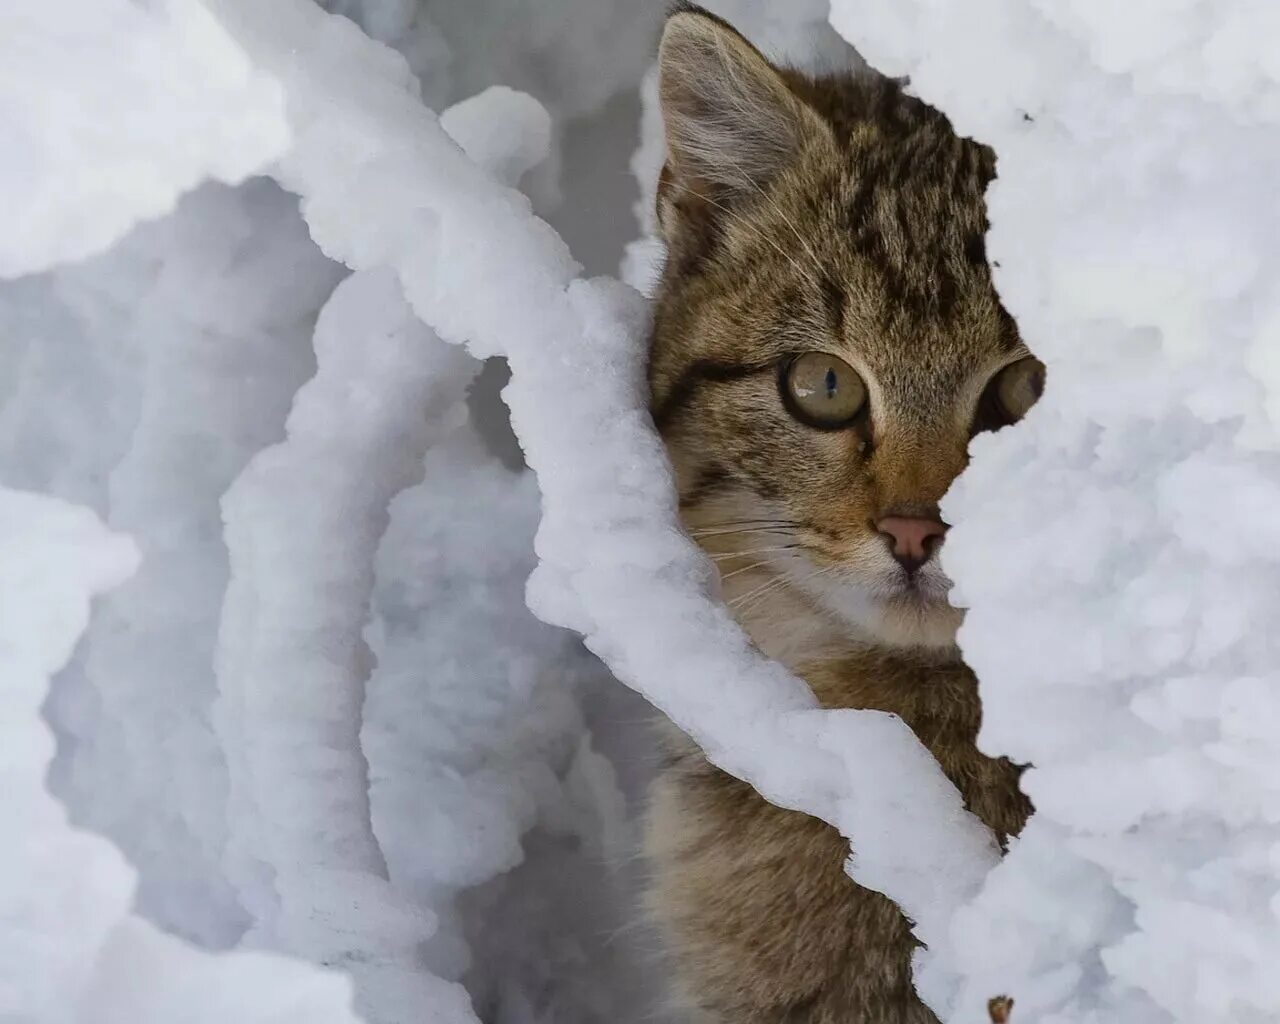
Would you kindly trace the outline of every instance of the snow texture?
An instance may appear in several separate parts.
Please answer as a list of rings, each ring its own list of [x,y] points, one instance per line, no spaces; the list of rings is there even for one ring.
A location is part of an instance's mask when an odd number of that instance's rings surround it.
[[[31,227],[44,235],[21,248],[24,276],[0,288],[0,481],[88,505],[134,538],[143,556],[136,575],[101,603],[70,664],[54,679],[44,710],[59,739],[48,782],[76,822],[112,837],[139,872],[119,871],[120,942],[71,944],[78,919],[50,912],[35,926],[21,913],[29,871],[16,870],[4,895],[4,944],[22,947],[0,1014],[17,1022],[80,1018],[83,988],[96,1021],[203,1019],[346,1020],[347,986],[271,956],[241,954],[225,968],[157,932],[156,926],[210,949],[263,947],[349,970],[366,1020],[471,1020],[463,976],[487,1020],[652,1020],[653,989],[634,938],[615,933],[634,916],[633,817],[639,789],[598,754],[597,727],[609,747],[613,715],[643,716],[567,636],[537,623],[523,606],[538,499],[530,475],[514,475],[462,438],[465,387],[480,365],[437,339],[406,311],[394,279],[376,271],[347,279],[311,242],[291,196],[258,179],[235,189],[207,185],[184,197],[172,216],[136,229],[107,253],[42,274],[47,263],[87,252],[72,229],[52,218]],[[492,89],[445,112],[444,126],[495,175],[514,184],[550,161],[557,140],[544,107],[511,89]],[[206,162],[188,179],[177,165],[159,163],[167,203],[246,145],[225,141],[205,152],[195,109],[165,129]],[[425,544],[487,553],[489,577],[430,558],[415,607],[395,614]],[[377,735],[422,710],[453,714],[448,749]],[[164,210],[112,194],[93,200],[92,213],[119,228]],[[388,526],[392,496],[421,479],[433,440],[442,477],[422,486],[397,529]],[[483,643],[483,660],[463,660],[467,622],[510,639]],[[201,7],[229,68],[253,65]],[[39,958],[56,950],[94,986],[76,988]],[[443,779],[434,822],[415,817],[433,770]],[[420,642],[434,631],[440,678],[432,689]],[[280,87],[256,68],[267,113],[281,111]],[[50,65],[56,83],[83,91],[87,79]],[[491,500],[495,515],[478,528],[468,502]],[[85,146],[70,149],[79,169],[107,156]],[[460,770],[474,776],[451,797],[446,785]],[[126,113],[142,116],[143,104],[120,91]],[[21,172],[36,158],[24,152],[4,169]],[[417,885],[430,868],[445,880],[431,888]],[[461,732],[484,708],[489,727]],[[386,817],[369,802],[391,794]],[[15,721],[34,725],[34,703]],[[22,761],[38,780],[44,762]]]
[[[89,618],[89,600],[96,594],[124,582],[140,559],[135,545],[109,532],[91,512],[53,498],[0,488],[0,668],[5,680],[0,728],[5,799],[2,816],[6,841],[4,870],[0,874],[0,952],[0,1015],[5,1021],[94,1024],[181,1020],[204,1024],[226,1021],[355,1024],[345,979],[270,955],[242,953],[216,958],[188,946],[129,913],[133,872],[107,840],[70,828],[63,810],[45,788],[42,779],[53,749],[53,737],[37,713],[51,674],[64,665]]]
[[[635,842],[612,767],[592,748],[593,704],[619,688],[565,637],[537,623],[524,608],[523,587],[534,561],[532,547],[538,507],[533,475],[511,473],[483,449],[470,424],[460,423],[425,456],[421,483],[398,494],[377,556],[374,612],[366,635],[378,665],[368,682],[361,744],[369,760],[372,823],[396,889],[431,909],[445,922],[420,953],[429,969],[446,978],[465,978],[483,1020],[651,1019],[652,993],[644,990],[630,937],[601,939],[621,924],[609,915],[627,900],[625,869],[601,874],[593,865],[625,862]],[[450,841],[424,845],[422,836],[449,835]],[[432,685],[421,685],[425,665]]]
[[[974,462],[944,506],[956,528],[944,555],[969,611],[961,645],[983,683],[983,746],[1034,765],[1023,782],[1038,812],[976,899],[958,914],[937,965],[962,980],[956,991],[926,973],[924,984],[955,1021],[979,1019],[986,998],[1005,991],[1016,997],[1015,1020],[1144,1024],[1264,1021],[1280,1016],[1277,787],[1277,641],[1271,624],[1280,574],[1275,561],[1280,435],[1278,201],[1274,183],[1280,149],[1280,10],[1266,2],[1143,4],[838,0],[832,20],[874,65],[911,76],[915,89],[999,153],[999,177],[992,188],[989,248],[1002,295],[1049,372],[1047,393],[1023,425],[975,442]]]
[[[387,505],[415,476],[433,434],[477,368],[462,353],[440,345],[406,308],[393,276],[373,272],[353,274],[340,284],[322,310],[314,335],[318,372],[297,394],[287,421],[285,441],[256,455],[221,501],[231,573],[223,604],[216,662],[219,693],[212,712],[229,773],[228,816],[236,825],[225,855],[226,870],[253,922],[246,942],[347,968],[357,981],[358,1002],[370,1021],[395,1020],[401,1007],[465,1004],[465,995],[424,976],[415,963],[418,948],[434,933],[434,921],[394,890],[370,824],[366,763],[359,746],[361,711],[370,658],[361,636],[373,583],[373,555],[387,523]],[[422,413],[444,408],[429,420]]]
[[[662,979],[635,919],[634,819],[643,782],[641,709],[567,633],[534,620],[539,617],[582,634],[611,670],[690,731],[714,761],[779,803],[823,817],[857,840],[851,874],[900,901],[929,947],[916,980],[946,1021],[982,1021],[989,996],[1013,994],[1016,1017],[1048,1024],[1263,1021],[1280,1014],[1277,956],[1273,598],[1280,382],[1274,177],[1280,104],[1276,13],[1261,0],[1115,5],[1083,0],[795,0],[725,0],[711,5],[775,54],[818,68],[857,63],[838,32],[1000,152],[990,242],[1002,294],[1050,371],[1049,393],[1023,425],[975,444],[974,464],[949,499],[946,563],[970,609],[962,644],[983,681],[985,747],[1035,764],[1025,779],[1039,812],[1004,860],[925,751],[896,718],[819,710],[803,684],[757,654],[715,599],[715,573],[678,528],[665,455],[644,411],[645,301],[619,282],[587,278],[549,221],[607,266],[627,229],[583,197],[616,197],[637,118],[640,241],[627,249],[625,277],[643,290],[661,257],[650,214],[663,145],[649,66],[665,3],[499,0],[430,5],[408,0],[166,0],[45,6],[23,1],[0,17],[0,194],[15,213],[0,250],[0,478],[0,652],[7,864],[0,874],[0,1018],[17,1022],[328,1021],[561,1024],[655,1020]],[[466,388],[493,355],[511,364],[505,396],[531,473],[511,471],[486,448],[496,410]]]
[[[0,14],[0,146],[7,156],[0,164],[0,189],[7,213],[0,239],[0,279],[97,253],[118,239],[137,221],[169,211],[180,194],[208,177],[234,184],[261,170],[289,145],[279,89],[249,62],[199,0],[161,0],[145,5],[119,0],[51,4],[38,0],[11,0]]]

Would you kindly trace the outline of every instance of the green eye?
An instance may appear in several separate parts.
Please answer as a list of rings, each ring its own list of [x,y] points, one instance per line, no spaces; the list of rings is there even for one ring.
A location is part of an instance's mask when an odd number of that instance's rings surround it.
[[[864,408],[867,398],[866,387],[861,377],[847,363],[833,356],[816,352],[802,355],[790,362],[784,370],[782,384],[784,402],[791,413],[802,422],[821,429],[836,429],[849,425]]]
[[[996,393],[1003,411],[1014,421],[1021,419],[1038,400],[1043,391],[1045,376],[1045,368],[1039,360],[1029,357],[1007,366],[996,377]]]

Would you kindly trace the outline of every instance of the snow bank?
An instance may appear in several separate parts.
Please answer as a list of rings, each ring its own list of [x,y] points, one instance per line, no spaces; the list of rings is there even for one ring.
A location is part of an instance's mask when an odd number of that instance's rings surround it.
[[[279,90],[251,64],[198,0],[166,0],[146,5],[117,0],[51,4],[36,0],[13,0],[0,14],[0,146],[7,156],[0,164],[0,191],[10,212],[0,239],[0,278],[15,276],[104,250],[139,221],[170,211],[179,195],[209,177],[233,184],[261,170],[289,144]]]
[[[345,979],[270,955],[240,954],[214,957],[193,949],[129,914],[133,873],[108,841],[69,828],[63,810],[44,788],[43,776],[53,749],[53,737],[38,715],[50,675],[63,665],[88,621],[90,597],[121,582],[135,569],[139,557],[132,543],[108,532],[90,512],[58,500],[0,488],[0,669],[6,684],[0,695],[0,764],[6,796],[0,815],[6,840],[0,892],[0,1017],[15,1022],[118,1024],[181,1020],[207,1024],[229,1020],[352,1023]]]
[[[222,500],[231,573],[222,611],[217,667],[219,696],[213,712],[230,779],[227,869],[253,922],[247,942],[345,968],[357,979],[357,1003],[371,1022],[402,1020],[408,1006],[435,1006],[442,1020],[469,1018],[467,994],[420,971],[417,950],[434,932],[434,922],[392,889],[370,822],[365,758],[359,747],[361,708],[371,658],[360,637],[373,584],[373,558],[392,497],[415,479],[436,425],[423,414],[460,395],[477,367],[464,354],[436,342],[405,306],[393,276],[371,272],[351,276],[334,291],[316,326],[317,375],[296,395],[284,442],[257,454]]]
[[[342,274],[305,235],[295,201],[261,179],[233,190],[209,185],[184,196],[172,216],[135,230],[105,254],[0,286],[0,481],[84,503],[136,538],[144,558],[136,575],[98,605],[85,640],[53,684],[45,710],[60,739],[49,782],[76,822],[109,835],[139,870],[136,894],[129,874],[115,895],[147,920],[128,919],[101,959],[116,976],[151,981],[93,995],[96,1019],[167,1020],[198,1013],[213,1019],[345,1019],[346,991],[274,957],[238,957],[232,974],[158,933],[151,923],[211,948],[256,944],[353,969],[358,1004],[372,1020],[473,1020],[462,989],[430,975],[463,976],[488,1008],[539,1019],[617,1020],[647,1012],[626,938],[597,949],[629,895],[611,888],[626,829],[618,790],[589,730],[601,674],[562,634],[534,622],[521,601],[537,507],[531,480],[509,475],[466,444],[437,464],[461,479],[474,459],[472,497],[502,495],[489,529],[492,578],[471,580],[457,614],[501,618],[509,643],[485,646],[490,667],[502,666],[482,704],[453,707],[455,739],[481,705],[494,721],[463,758],[490,759],[489,743],[523,751],[501,767],[491,762],[471,803],[442,808],[433,821],[388,818],[374,831],[365,768],[392,793],[407,794],[434,766],[360,746],[363,685],[373,663],[364,641],[376,555],[402,570],[433,519],[406,525],[384,544],[390,496],[422,475],[425,448],[457,427],[465,385],[479,365],[408,317],[393,278],[377,273],[352,277],[332,299],[312,349],[314,319]],[[513,185],[546,159],[555,142],[546,111],[524,95],[498,88],[448,110],[443,123],[476,159]],[[444,710],[451,695],[399,662],[402,708],[384,700],[377,711],[389,725],[425,696]],[[81,253],[72,225],[45,224],[50,249],[23,248],[22,272]],[[488,823],[510,834],[505,846],[461,841],[487,783],[510,794],[490,805]],[[444,863],[451,851],[462,873],[448,891],[419,892],[396,866]],[[594,906],[567,923],[553,897],[567,869]],[[200,153],[206,126],[192,109],[167,143],[182,154]],[[145,212],[116,197],[97,197],[92,213],[111,213],[117,234]],[[77,990],[53,985],[43,1019],[73,1019]],[[166,202],[199,179],[163,162]],[[418,595],[443,626],[451,583]],[[461,892],[521,859],[519,890],[516,878]],[[256,69],[269,113],[280,114],[281,91]],[[459,518],[454,552],[482,538],[469,519]],[[387,567],[379,608],[393,607],[399,580]],[[66,957],[88,971],[93,949],[67,944]],[[32,155],[8,150],[2,171],[23,171]],[[67,150],[109,171],[106,151]],[[38,80],[3,79],[5,100]],[[248,68],[234,42],[205,16],[212,32]],[[284,443],[286,412],[319,361],[319,375],[300,392]],[[33,975],[48,946],[17,962]],[[75,31],[75,23],[31,22],[33,29]],[[470,633],[440,637],[461,652]],[[228,499],[226,536],[219,499],[239,477]],[[120,88],[127,114],[145,107]],[[449,965],[421,954],[448,948]],[[331,1010],[311,1013],[311,992]],[[527,712],[548,711],[536,729]],[[453,492],[439,479],[423,490]]]
[[[900,719],[866,712],[819,713],[806,686],[759,655],[709,592],[710,566],[678,529],[665,455],[646,413],[643,362],[647,312],[638,294],[608,281],[575,281],[576,266],[559,238],[529,212],[528,200],[482,176],[419,103],[404,63],[341,20],[329,18],[302,0],[269,8],[224,0],[214,6],[234,36],[284,86],[295,145],[275,170],[280,180],[299,193],[313,235],[327,253],[356,268],[393,267],[414,310],[447,340],[466,341],[475,355],[507,354],[515,375],[504,396],[543,494],[544,519],[536,542],[541,563],[530,584],[531,602],[541,616],[581,632],[621,679],[635,685],[693,735],[717,764],[748,779],[775,802],[813,812],[860,839],[854,877],[897,898],[928,940],[945,924],[955,903],[973,892],[997,857],[993,838],[961,806],[958,794]]]
[[[985,749],[1035,764],[1023,783],[1038,808],[1021,840],[955,922],[926,986],[953,1021],[974,1021],[988,997],[1007,991],[1016,998],[1015,1021],[1234,1022],[1274,1019],[1280,1012],[1276,899],[1278,704],[1274,615],[1280,584],[1273,527],[1280,490],[1280,401],[1277,155],[1280,151],[1280,10],[1265,2],[1118,5],[990,0],[980,3],[838,0],[832,20],[874,65],[911,76],[918,92],[999,152],[999,178],[992,189],[990,251],[1003,297],[1050,372],[1045,398],[1019,428],[976,441],[974,463],[946,504],[954,529],[943,558],[970,610],[961,641],[983,684]],[[963,976],[955,994],[941,975]]]
[[[524,584],[533,565],[533,537],[538,517],[537,489],[531,473],[513,474],[484,449],[470,424],[459,422],[425,457],[422,482],[400,493],[390,507],[391,523],[380,544],[368,642],[378,664],[368,683],[361,743],[369,762],[372,823],[397,891],[436,914],[441,925],[419,954],[427,967],[444,978],[464,979],[481,1019],[559,1022],[645,1020],[654,994],[640,987],[647,974],[631,935],[632,914],[625,869],[635,840],[610,763],[595,752],[586,699],[616,684],[563,633],[534,620],[523,603]]]
[[[115,529],[134,536],[144,557],[137,574],[101,602],[70,666],[55,679],[47,713],[61,740],[50,781],[76,822],[111,836],[139,870],[138,908],[149,919],[194,941],[222,948],[237,941],[249,920],[225,874],[227,770],[209,715],[217,689],[213,663],[228,567],[218,500],[257,450],[279,438],[292,395],[314,369],[311,336],[314,315],[341,273],[312,246],[298,217],[295,200],[260,180],[242,189],[208,186],[185,197],[172,217],[144,226],[103,256],[7,286],[0,304],[0,351],[11,392],[0,408],[0,480],[90,505]]]

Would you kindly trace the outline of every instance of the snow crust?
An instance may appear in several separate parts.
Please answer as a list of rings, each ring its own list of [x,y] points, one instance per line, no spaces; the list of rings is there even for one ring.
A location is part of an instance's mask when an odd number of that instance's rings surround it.
[[[268,954],[240,953],[216,958],[183,943],[129,913],[134,873],[107,840],[70,828],[63,809],[44,787],[43,775],[53,750],[53,736],[37,714],[51,675],[66,663],[76,639],[88,623],[90,598],[124,581],[139,564],[138,550],[131,542],[108,531],[90,511],[59,500],[6,488],[0,490],[0,667],[4,680],[0,734],[6,798],[0,811],[6,836],[4,869],[0,874],[0,907],[4,924],[0,937],[0,1012],[5,1020],[105,1024],[145,1021],[308,1021],[353,1024],[346,979]]]
[[[1277,645],[1271,627],[1278,580],[1272,527],[1280,477],[1280,363],[1275,358],[1280,267],[1274,243],[1280,219],[1274,176],[1280,144],[1280,65],[1276,58],[1277,9],[1262,2],[1164,4],[836,1],[832,21],[875,66],[910,75],[917,91],[999,152],[989,245],[1002,295],[1049,372],[1046,396],[1020,427],[974,442],[974,463],[948,499],[944,513],[957,525],[943,558],[969,608],[961,645],[982,681],[984,747],[1033,764],[1023,782],[1038,812],[974,901],[957,915],[928,991],[955,1021],[979,1019],[987,997],[1006,991],[1017,999],[1015,1020],[1233,1023],[1274,1019],[1280,1010],[1276,884]],[[953,995],[942,978],[943,962],[962,979]]]
[[[613,671],[688,729],[717,764],[857,838],[853,877],[898,899],[930,950],[917,964],[920,989],[946,1021],[984,1020],[989,996],[1013,994],[1017,1019],[1051,1022],[1258,1022],[1276,1017],[1275,641],[1271,638],[1280,405],[1274,169],[1280,94],[1275,11],[1258,0],[1116,5],[1083,0],[835,0],[727,0],[711,5],[772,52],[815,68],[857,62],[835,30],[1000,152],[990,245],[1002,294],[1050,371],[1049,392],[1024,425],[976,443],[973,466],[949,499],[946,562],[970,611],[962,642],[984,685],[986,748],[1035,763],[1026,780],[1039,813],[1004,860],[926,753],[896,718],[819,710],[800,681],[758,656],[715,599],[714,572],[678,528],[665,457],[644,410],[645,301],[616,280],[588,279],[545,216],[581,237],[605,230],[562,184],[617,172],[562,166],[573,137],[628,142],[608,121],[645,75],[664,5],[570,0],[423,5],[406,0],[171,0],[143,5],[105,0],[69,10],[21,2],[0,17],[0,193],[16,212],[0,251],[0,465],[0,664],[7,862],[0,876],[0,1018],[17,1021],[283,1020],[535,1024],[658,1020],[661,976],[635,922],[634,820],[644,769],[624,720],[644,713],[566,633],[532,619],[522,595],[544,620],[578,632]],[[504,467],[483,445],[467,389],[487,356],[509,360],[511,417],[534,476]],[[661,257],[650,214],[663,143],[649,74],[635,168],[642,239],[627,251],[625,277],[643,290]]]
[[[357,1004],[365,1020],[474,1020],[462,979],[489,1020],[659,1020],[633,935],[614,935],[634,904],[632,817],[639,790],[605,761],[614,715],[643,716],[566,635],[536,623],[522,604],[538,504],[531,477],[513,475],[479,448],[466,425],[465,390],[480,364],[435,337],[407,312],[394,279],[377,272],[349,277],[315,249],[291,197],[260,179],[234,189],[207,185],[184,197],[172,216],[136,229],[107,253],[0,288],[0,481],[84,503],[136,539],[143,556],[136,575],[99,605],[84,641],[54,681],[44,710],[60,739],[48,781],[76,822],[111,836],[139,871],[117,887],[127,939],[104,948],[91,1003],[96,1020],[170,1021],[198,1006],[201,1019],[347,1020],[348,987],[270,955],[237,955],[234,971],[171,940],[155,926],[211,949],[259,947],[347,970]],[[557,143],[544,107],[511,89],[492,89],[445,112],[444,124],[475,157],[513,185],[548,162]],[[400,605],[419,551],[453,531],[449,551],[483,545],[493,567],[486,582],[464,561],[421,588],[418,607]],[[4,1001],[5,1020],[78,1019],[78,989],[51,981],[49,1006]],[[6,893],[6,940],[32,947],[15,978],[62,940],[11,914]],[[396,730],[414,709],[454,717],[421,722],[449,733],[449,749],[409,742]],[[462,662],[463,626],[486,618],[509,642],[482,644],[487,662]],[[450,708],[447,678],[430,688],[418,655],[449,651],[433,668],[467,685]],[[151,212],[111,197],[98,212],[125,225]],[[467,502],[496,500],[485,541]],[[442,476],[415,493],[431,445]],[[392,528],[389,502],[403,490],[411,518]],[[88,940],[65,953],[83,971],[95,955]],[[25,272],[45,266],[38,245],[22,250]],[[45,223],[51,251],[69,237],[59,224]],[[487,730],[460,731],[483,707],[491,720]],[[172,197],[193,184],[168,167]],[[451,793],[448,782],[470,764],[475,776]],[[257,68],[278,111],[281,90]],[[438,805],[420,784],[436,771]],[[104,989],[140,973],[158,980]],[[75,930],[55,915],[40,928]],[[436,819],[412,817],[426,800]],[[427,514],[441,493],[457,500]],[[219,28],[235,59],[251,64]],[[419,645],[436,628],[434,651]]]
[[[232,184],[262,170],[289,145],[280,94],[274,83],[251,65],[199,0],[163,0],[143,5],[121,0],[53,4],[37,0],[12,0],[0,14],[0,144],[7,156],[0,164],[0,195],[5,196],[5,230],[0,236],[0,278],[42,269],[104,250],[138,221],[170,211],[179,195],[209,177]]]

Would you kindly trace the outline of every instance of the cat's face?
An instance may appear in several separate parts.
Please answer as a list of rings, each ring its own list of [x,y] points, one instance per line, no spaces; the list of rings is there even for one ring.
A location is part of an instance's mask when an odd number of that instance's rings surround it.
[[[994,171],[990,151],[955,137],[945,120],[888,84],[835,79],[814,83],[775,70],[731,29],[698,11],[685,11],[670,19],[662,50],[662,96],[670,152],[659,201],[669,258],[658,301],[651,362],[652,408],[676,466],[684,521],[719,566],[726,599],[745,621],[809,614],[862,637],[899,645],[951,645],[961,616],[946,600],[950,585],[937,561],[944,531],[936,505],[965,464],[971,436],[1016,421],[1037,398],[1043,377],[996,298],[985,256],[983,192]]]

